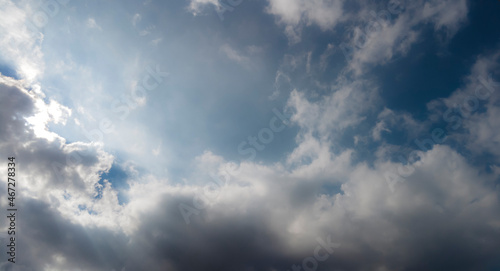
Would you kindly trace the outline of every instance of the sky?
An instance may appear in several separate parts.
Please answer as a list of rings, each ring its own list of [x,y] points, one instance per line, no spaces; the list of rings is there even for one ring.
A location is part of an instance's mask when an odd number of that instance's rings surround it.
[[[500,29],[500,2],[491,0],[351,0],[123,0],[0,0],[0,161],[0,245],[0,270],[69,271],[202,270],[260,271],[333,270],[337,271],[500,270]],[[9,175],[15,170],[15,199],[9,199]],[[11,203],[15,204],[15,234],[8,229],[12,226]]]

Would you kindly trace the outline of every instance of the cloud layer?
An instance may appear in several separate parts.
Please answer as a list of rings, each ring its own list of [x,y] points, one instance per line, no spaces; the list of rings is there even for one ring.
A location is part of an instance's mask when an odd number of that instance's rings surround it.
[[[167,24],[156,28],[146,14],[155,3],[145,2],[121,15],[108,15],[125,22],[131,34],[144,24],[151,26],[138,48],[146,48],[138,57],[130,57],[126,48],[119,46],[123,33],[108,37],[116,25],[96,11],[86,14],[82,6],[69,7],[63,19],[78,29],[92,28],[89,38],[102,47],[116,43],[115,56],[94,62],[92,54],[78,47],[83,58],[72,51],[56,58],[51,48],[43,51],[36,36],[24,35],[25,9],[7,0],[0,14],[9,14],[0,21],[1,47],[6,49],[2,60],[17,72],[17,76],[0,75],[0,154],[16,157],[18,176],[18,254],[15,266],[1,258],[1,270],[243,270],[247,271],[304,270],[496,270],[500,251],[499,120],[500,106],[498,102],[500,49],[495,45],[493,50],[474,55],[452,91],[423,103],[425,117],[416,113],[388,107],[387,91],[376,73],[378,68],[389,66],[398,58],[410,57],[413,48],[425,38],[445,48],[467,23],[470,4],[466,1],[389,1],[379,5],[364,0],[352,3],[336,0],[292,1],[270,0],[258,5],[259,17],[272,23],[272,36],[285,33],[278,49],[260,40],[245,39],[245,35],[269,35],[252,21],[234,32],[240,39],[220,38],[225,30],[204,28],[209,15],[201,16],[206,7],[224,8],[225,2],[189,0],[179,8],[186,24],[196,22],[179,35]],[[139,70],[140,57],[161,59],[162,54],[181,54],[183,47],[196,48],[182,56],[187,65],[171,55],[174,79],[170,82],[154,82],[150,70],[145,77]],[[129,113],[122,121],[112,119],[113,132],[102,132],[102,140],[85,140],[74,131],[111,118],[110,104],[125,106]],[[251,158],[232,157],[207,138],[217,138],[238,154],[239,130],[258,135],[245,140],[256,152]],[[142,83],[159,83],[137,102],[127,95]],[[0,177],[0,207],[7,209],[6,179]],[[192,111],[212,117],[210,124],[193,123]],[[176,155],[176,147],[196,151],[195,157]],[[47,27],[48,43],[56,47],[54,28]],[[105,74],[99,73],[109,67],[118,67],[121,62],[131,65]],[[45,68],[56,61],[72,69]],[[275,160],[271,154],[280,143],[284,149]],[[192,73],[207,86],[191,85]],[[341,29],[353,30],[337,34],[339,45],[329,35]],[[154,29],[163,29],[177,39],[159,35]],[[327,41],[308,41],[304,36],[314,38],[313,32]],[[258,90],[256,81],[267,82],[265,91]],[[232,6],[253,9],[251,2]],[[84,15],[78,17],[72,12],[78,7]],[[158,46],[162,49],[148,56],[147,52]],[[2,218],[0,226],[2,233],[8,226]],[[0,176],[7,176],[7,169],[1,166]],[[153,47],[150,38],[163,40]],[[230,87],[249,85],[244,91]],[[58,89],[67,86],[67,93]]]

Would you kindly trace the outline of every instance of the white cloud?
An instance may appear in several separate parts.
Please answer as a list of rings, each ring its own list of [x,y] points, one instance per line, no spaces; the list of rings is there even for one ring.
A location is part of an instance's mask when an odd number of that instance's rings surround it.
[[[255,65],[249,55],[232,47],[228,44],[223,44],[220,48],[220,52],[221,52],[229,59],[236,62],[246,68],[251,68]],[[255,51],[255,48],[251,47],[250,47],[246,50],[249,51],[251,55],[252,54],[258,53],[260,51]]]
[[[86,22],[86,26],[91,29],[95,29],[102,30],[102,28],[97,23],[94,18],[88,18]]]
[[[18,6],[10,1],[2,0],[0,3],[0,16],[3,20],[0,20],[0,56],[16,69],[17,74],[30,82],[34,81],[43,74],[44,68],[43,54],[41,48],[41,43],[43,36],[35,26],[28,28],[26,23],[30,22],[31,16],[30,11],[31,7],[25,3]]]
[[[420,15],[422,19],[426,19],[432,21],[434,25],[435,31],[439,30],[444,29],[447,33],[449,37],[452,37],[461,26],[466,22],[467,18],[468,8],[468,4],[466,0],[462,0],[456,1],[449,0],[441,1],[434,0],[425,3]]]
[[[132,18],[132,22],[133,26],[136,26],[138,22],[140,22],[142,18],[142,16],[140,14],[136,13]]]
[[[283,90],[287,90],[286,91],[290,90],[291,86],[291,81],[290,77],[283,72],[279,70],[276,73],[276,75],[274,83],[274,89],[273,93],[269,96],[269,99],[273,100],[277,98]]]
[[[190,0],[190,4],[188,8],[189,11],[195,16],[201,13],[203,7],[207,5],[211,5],[217,8],[220,8],[220,5],[219,0]]]
[[[315,0],[311,1],[297,0],[288,1],[280,0],[270,0],[269,5],[267,10],[269,13],[279,17],[280,21],[286,24],[295,26],[302,22],[309,24],[317,24],[324,30],[333,28],[338,23],[342,16],[343,8],[343,1],[337,0]]]
[[[318,102],[309,102],[303,94],[295,90],[292,92],[288,101],[288,107],[292,109],[295,113],[291,119],[301,127],[303,131],[307,131],[307,133],[317,133],[322,138],[326,138],[337,135],[342,132],[347,128],[358,124],[365,119],[367,113],[378,107],[378,93],[377,88],[367,81],[359,80],[359,81],[332,86],[332,94],[324,97]]]
[[[157,27],[153,25],[150,25],[144,29],[139,31],[139,35],[142,36],[146,36],[152,33],[152,31]]]
[[[426,23],[432,23],[436,32],[442,31],[446,32],[445,39],[451,39],[458,30],[467,20],[468,9],[466,0],[457,1],[427,1],[407,2],[401,3],[397,9],[388,4],[388,9],[376,10],[372,10],[368,7],[359,12],[358,18],[354,17],[354,23],[358,22],[353,29],[353,33],[344,44],[343,49],[349,61],[350,68],[360,75],[368,65],[381,65],[391,60],[397,55],[406,55],[414,43],[418,41],[420,34],[416,27]]]
[[[164,39],[160,38],[156,38],[158,39],[151,40],[150,43],[151,45],[156,46]]]
[[[336,48],[334,44],[328,44],[327,47],[320,57],[320,69],[321,71],[325,71],[328,65],[328,61],[329,59],[335,51]]]
[[[359,28],[355,28],[354,33],[353,40],[362,45],[358,47],[352,47],[349,49],[354,50],[350,64],[351,68],[359,74],[363,71],[364,64],[383,64],[392,59],[395,54],[400,54],[405,55],[408,51],[411,45],[416,41],[418,36],[417,32],[411,30],[411,26],[407,24],[407,18],[404,16],[400,16],[394,24],[381,24],[380,30],[371,32],[367,32],[363,29]]]
[[[300,33],[303,25],[309,25],[313,24],[318,25],[321,29],[326,30],[333,29],[338,22],[342,20],[343,14],[343,0],[313,0],[309,1],[305,0],[269,0],[269,5],[266,10],[269,13],[278,17],[279,22],[286,26],[285,31],[291,43],[294,44],[301,40]]]
[[[409,138],[415,138],[429,126],[429,121],[418,121],[413,118],[409,113],[403,112],[395,112],[385,107],[379,114],[377,118],[377,122],[375,126],[372,130],[372,136],[375,141],[380,141],[382,137],[382,132],[386,132],[390,133],[393,131],[390,129],[398,129],[406,132]]]
[[[479,56],[471,69],[470,75],[465,78],[465,86],[454,91],[449,97],[432,101],[428,105],[429,110],[435,114],[434,118],[442,119],[448,123],[448,129],[451,133],[452,138],[464,143],[472,153],[480,154],[481,152],[493,153],[497,158],[500,154],[500,137],[497,132],[500,127],[500,122],[497,117],[500,112],[498,89],[500,89],[500,83],[498,69],[500,66],[500,50],[493,53]],[[466,129],[469,134],[454,133],[462,129]]]

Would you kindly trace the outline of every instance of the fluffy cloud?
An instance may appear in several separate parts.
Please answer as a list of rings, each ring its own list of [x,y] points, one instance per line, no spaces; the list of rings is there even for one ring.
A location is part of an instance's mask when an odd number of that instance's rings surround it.
[[[291,44],[301,41],[300,32],[303,25],[318,25],[323,30],[333,29],[338,22],[342,20],[343,16],[343,9],[344,1],[340,0],[314,0],[310,1],[304,0],[293,0],[289,1],[283,0],[270,0],[267,8],[267,12],[277,17],[279,22],[285,25],[286,32]]]
[[[43,35],[39,32],[30,20],[32,15],[29,11],[31,10],[28,4],[24,2],[17,5],[7,0],[2,0],[0,3],[0,16],[3,20],[0,20],[0,57],[16,68],[19,75],[29,81],[33,81],[42,74],[44,69],[43,54],[41,48],[41,43],[43,39]],[[29,24],[31,28],[27,27]]]

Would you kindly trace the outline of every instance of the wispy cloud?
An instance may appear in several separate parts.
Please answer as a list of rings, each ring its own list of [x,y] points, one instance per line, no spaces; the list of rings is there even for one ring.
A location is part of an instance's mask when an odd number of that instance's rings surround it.
[[[98,25],[94,18],[89,18],[86,23],[86,24],[88,28],[93,29],[102,30],[101,26]]]

